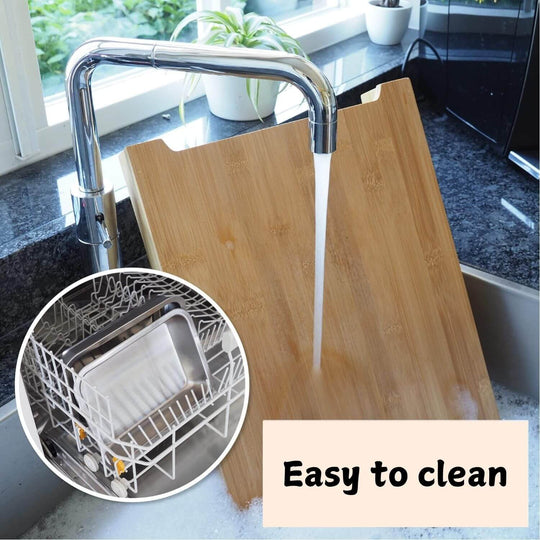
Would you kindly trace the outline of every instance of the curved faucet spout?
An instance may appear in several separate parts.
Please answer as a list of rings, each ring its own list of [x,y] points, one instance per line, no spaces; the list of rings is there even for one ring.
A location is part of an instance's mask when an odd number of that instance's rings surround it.
[[[105,192],[101,164],[99,141],[92,97],[91,84],[93,72],[99,64],[107,64],[177,70],[188,72],[280,80],[288,82],[299,88],[308,102],[311,133],[311,150],[315,153],[332,153],[336,147],[337,105],[332,87],[325,75],[313,64],[300,56],[277,51],[242,48],[226,48],[174,42],[133,39],[100,38],[87,41],[72,54],[66,69],[66,85],[79,187],[73,195],[75,216],[77,220],[79,239],[84,243],[94,246],[93,269],[98,270],[114,267],[120,263],[109,251],[117,250],[116,218],[108,214],[114,209],[114,200],[105,202],[99,199]]]

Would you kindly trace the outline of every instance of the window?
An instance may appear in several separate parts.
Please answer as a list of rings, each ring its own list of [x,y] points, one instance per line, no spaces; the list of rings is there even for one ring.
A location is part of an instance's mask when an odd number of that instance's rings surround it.
[[[196,10],[196,0],[28,0],[29,9],[43,89],[45,97],[50,96],[63,91],[65,67],[68,59],[77,46],[88,39],[98,36],[110,36],[167,40],[180,20]],[[182,36],[190,42],[195,38],[196,28],[191,28],[191,33],[187,32]],[[103,78],[111,73],[105,68],[96,73],[96,77]]]
[[[63,86],[65,64],[75,48],[85,40],[102,35],[156,39],[167,39],[178,22],[186,15],[196,9],[222,9],[231,4],[272,16],[292,35],[297,38],[308,53],[350,37],[364,30],[362,0],[180,0],[28,0],[1,0],[0,5],[0,169],[1,174],[69,148],[71,144],[67,107]],[[100,134],[105,134],[175,106],[182,91],[183,73],[153,71],[151,78],[146,70],[101,66],[96,72],[93,86],[97,120]],[[185,40],[194,39],[197,28],[193,24],[192,34],[185,33]],[[200,91],[191,95],[192,100],[201,95]]]
[[[277,22],[304,15],[308,15],[313,11],[321,9],[326,9],[332,7],[339,7],[339,1],[313,0],[247,0],[245,3],[245,12],[251,11],[274,18]]]

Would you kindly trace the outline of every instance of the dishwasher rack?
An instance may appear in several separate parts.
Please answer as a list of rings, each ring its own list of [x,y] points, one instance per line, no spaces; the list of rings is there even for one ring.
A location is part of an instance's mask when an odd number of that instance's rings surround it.
[[[245,395],[244,359],[239,346],[234,340],[226,322],[213,305],[190,287],[165,276],[133,272],[123,272],[98,277],[79,290],[56,302],[37,325],[23,354],[21,373],[33,411],[40,409],[48,418],[53,428],[60,428],[72,438],[87,468],[95,473],[101,471],[115,494],[120,497],[138,493],[140,478],[154,468],[174,481],[176,473],[176,452],[180,445],[203,427],[207,427],[225,439],[229,433],[229,415],[232,404]],[[92,386],[74,369],[64,362],[62,354],[71,347],[126,315],[130,310],[142,306],[155,296],[180,298],[181,307],[193,320],[209,371],[209,377],[178,398],[174,396],[153,410],[133,426],[118,434],[113,431],[114,415],[109,399]],[[75,388],[84,389],[85,401],[84,408],[78,401]]]

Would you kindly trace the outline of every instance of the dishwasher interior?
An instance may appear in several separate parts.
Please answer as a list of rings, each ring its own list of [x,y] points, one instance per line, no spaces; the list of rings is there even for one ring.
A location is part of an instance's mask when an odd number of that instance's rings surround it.
[[[184,487],[210,468],[224,456],[237,434],[244,415],[247,395],[245,355],[236,334],[216,306],[196,289],[165,275],[139,271],[120,271],[94,277],[59,298],[38,321],[23,352],[20,372],[44,456],[58,470],[80,487],[95,494],[124,498],[139,498],[158,495]]]

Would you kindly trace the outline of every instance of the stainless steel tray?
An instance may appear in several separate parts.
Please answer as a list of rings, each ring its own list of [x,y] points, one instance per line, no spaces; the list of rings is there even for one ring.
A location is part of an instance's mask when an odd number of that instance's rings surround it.
[[[174,296],[168,297],[156,296],[148,299],[144,304],[130,310],[125,314],[66,350],[62,354],[62,361],[77,372],[87,365],[164,315],[172,309],[183,307],[184,299],[180,296]]]
[[[177,307],[89,363],[80,367],[74,386],[75,397],[88,423],[99,422],[99,416],[96,410],[103,404],[91,403],[97,394],[88,390],[88,384],[109,400],[112,423],[113,438],[121,438],[124,433],[145,422],[167,403],[209,380],[209,369],[195,327],[188,313]],[[96,344],[106,337],[102,336],[99,340],[94,340],[93,347],[77,353],[73,358],[79,358],[90,350],[95,350]],[[130,322],[130,327],[137,323],[135,316]],[[125,324],[117,326],[125,331]],[[158,420],[164,423],[160,414]]]

